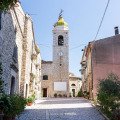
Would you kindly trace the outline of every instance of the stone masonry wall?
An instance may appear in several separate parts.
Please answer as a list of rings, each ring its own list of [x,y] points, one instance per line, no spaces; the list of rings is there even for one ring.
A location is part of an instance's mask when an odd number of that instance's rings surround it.
[[[11,73],[11,67],[10,67],[13,62],[14,64],[13,57],[12,59],[13,55],[14,48],[16,45],[16,39],[15,28],[13,23],[12,18],[10,11],[8,12],[6,12],[2,13],[2,20],[1,18],[2,29],[0,31],[0,51],[3,71],[3,75],[2,77],[4,81],[4,84],[6,84],[5,87],[5,93],[9,94],[10,93],[11,81],[12,74]],[[18,75],[16,71],[14,75],[15,79],[15,92],[18,92]]]

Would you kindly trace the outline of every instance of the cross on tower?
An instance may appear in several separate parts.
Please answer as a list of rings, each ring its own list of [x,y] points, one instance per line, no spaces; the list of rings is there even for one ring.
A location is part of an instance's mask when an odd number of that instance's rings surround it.
[[[63,12],[62,8],[59,14],[59,20],[61,18],[64,11]]]

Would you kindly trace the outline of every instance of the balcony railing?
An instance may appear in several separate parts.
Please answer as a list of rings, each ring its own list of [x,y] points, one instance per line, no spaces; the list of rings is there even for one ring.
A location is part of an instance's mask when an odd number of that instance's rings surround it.
[[[31,60],[36,60],[37,58],[37,54],[34,54],[34,52],[31,56]]]

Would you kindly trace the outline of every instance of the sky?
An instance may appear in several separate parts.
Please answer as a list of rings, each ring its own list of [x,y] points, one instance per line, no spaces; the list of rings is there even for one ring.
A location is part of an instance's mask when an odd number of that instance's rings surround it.
[[[34,27],[35,38],[38,45],[39,45],[41,52],[41,56],[43,60],[52,60],[52,49],[53,39],[52,32],[54,23],[57,22],[60,11],[62,8],[64,11],[63,16],[64,20],[68,23],[69,27],[69,71],[73,73],[78,76],[81,76],[79,70],[81,67],[80,65],[81,59],[83,52],[81,51],[90,41],[94,40],[95,36],[105,9],[108,0],[20,0],[24,11],[30,15],[33,21]],[[114,35],[114,27],[116,26],[120,26],[120,0],[111,0],[104,19],[102,26],[98,35],[97,40],[100,39],[112,36]]]

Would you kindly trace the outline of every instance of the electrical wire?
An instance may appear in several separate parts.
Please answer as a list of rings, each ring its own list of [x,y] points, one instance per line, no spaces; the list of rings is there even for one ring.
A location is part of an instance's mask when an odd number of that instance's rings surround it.
[[[100,24],[96,33],[93,43],[95,42],[98,35],[101,27],[106,14],[110,1],[111,0],[108,0],[107,4],[104,11]]]

